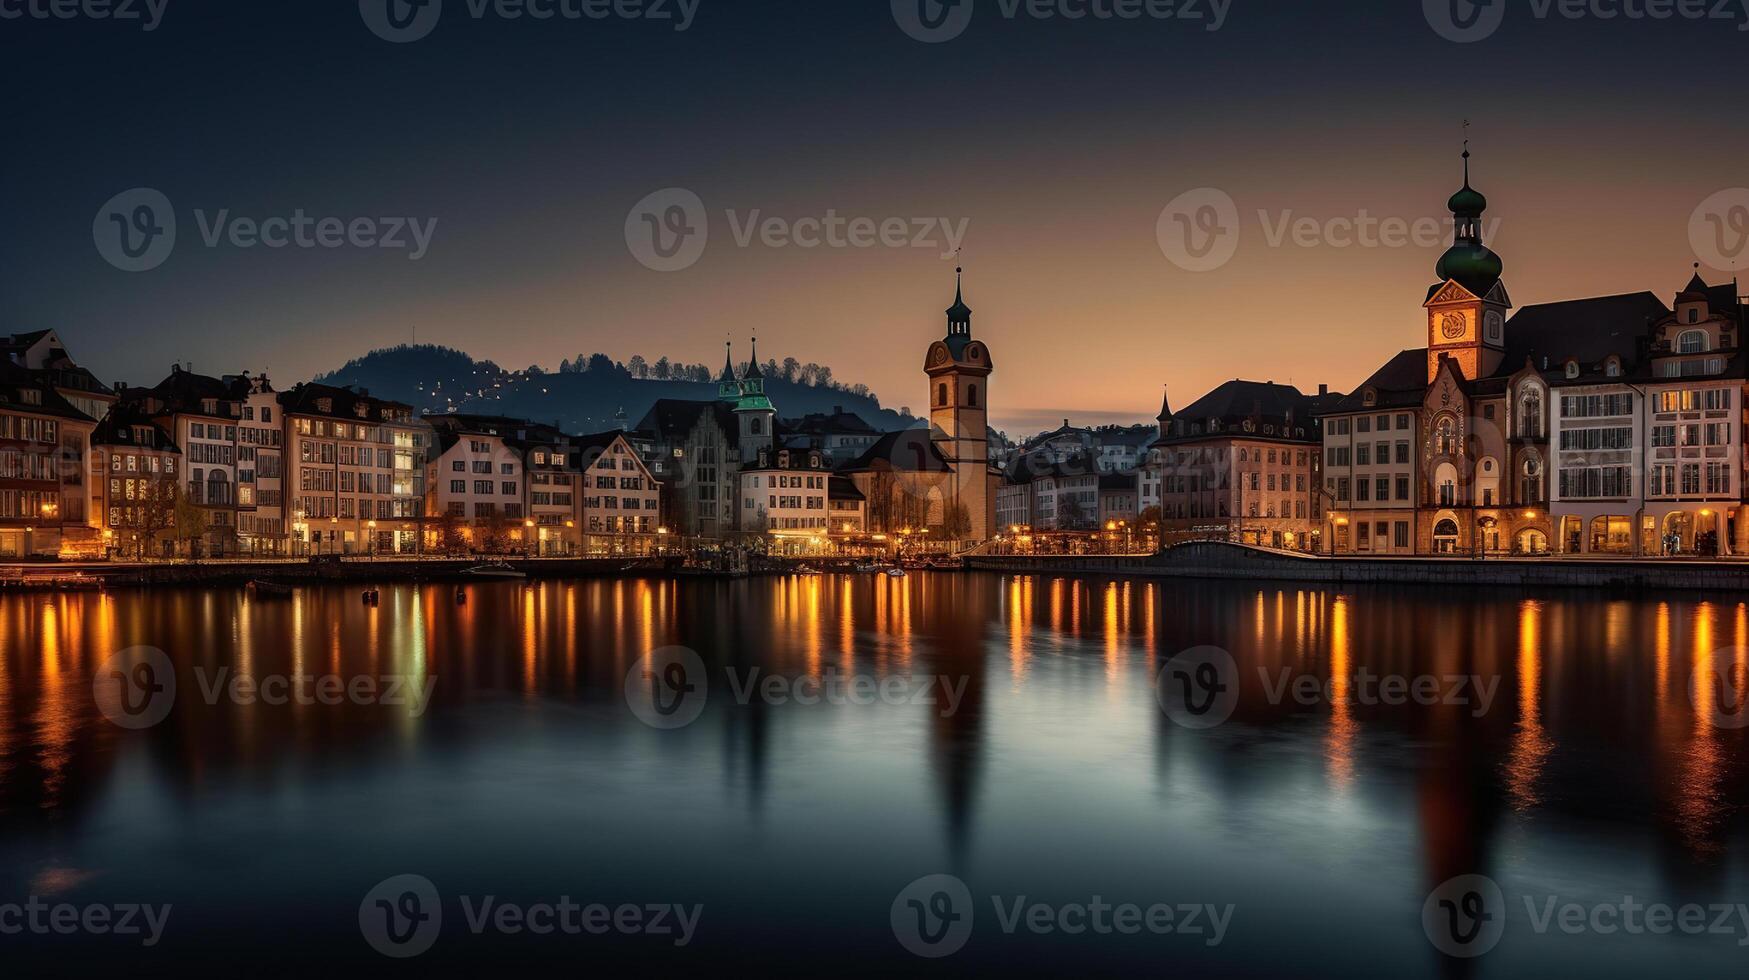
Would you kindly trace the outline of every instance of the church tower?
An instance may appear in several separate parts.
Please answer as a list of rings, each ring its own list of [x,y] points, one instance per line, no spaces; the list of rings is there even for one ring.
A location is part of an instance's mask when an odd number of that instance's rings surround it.
[[[1487,198],[1470,187],[1469,161],[1471,156],[1466,139],[1464,154],[1464,186],[1449,201],[1454,223],[1454,244],[1443,254],[1435,270],[1440,281],[1430,289],[1424,306],[1428,317],[1427,378],[1430,385],[1436,378],[1442,358],[1451,357],[1466,380],[1473,380],[1493,374],[1504,358],[1506,316],[1512,305],[1502,281],[1503,261],[1485,245],[1482,219],[1487,206]]]
[[[740,396],[740,386],[733,367],[732,358],[732,343],[725,341],[725,365],[717,380],[719,400],[732,403],[737,402]]]
[[[946,494],[947,503],[963,505],[970,519],[969,540],[982,541],[991,535],[994,509],[987,436],[988,378],[994,368],[987,346],[971,337],[971,310],[963,300],[962,269],[956,269],[956,301],[947,311],[947,335],[932,344],[926,356],[925,370],[930,382],[930,419],[933,444],[953,469],[953,480]]]
[[[742,463],[757,462],[761,450],[771,450],[774,446],[776,412],[764,389],[765,380],[757,359],[757,342],[755,337],[752,347],[751,359],[737,384],[738,394],[734,410],[738,423]]]

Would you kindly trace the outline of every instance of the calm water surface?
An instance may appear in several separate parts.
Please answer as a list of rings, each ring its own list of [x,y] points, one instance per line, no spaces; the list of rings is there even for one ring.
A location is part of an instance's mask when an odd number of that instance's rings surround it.
[[[916,574],[706,583],[593,581],[469,586],[465,605],[443,586],[385,586],[376,608],[348,589],[303,590],[295,600],[257,600],[231,590],[0,599],[0,902],[171,903],[173,913],[156,948],[116,936],[0,935],[10,967],[232,975],[356,967],[392,972],[550,962],[662,975],[725,967],[774,973],[1157,972],[1186,976],[1523,976],[1528,974],[1743,976],[1749,957],[1749,921],[1724,936],[1538,933],[1526,903],[1746,903],[1744,730],[1713,723],[1732,690],[1689,680],[1749,669],[1749,608],[1733,597],[1610,598],[1571,592],[1544,595]],[[703,905],[690,945],[659,937],[471,934],[459,899]],[[1224,938],[1005,933],[993,906],[994,902],[1233,905]],[[431,952],[405,962],[382,958],[360,936],[359,903],[381,880],[423,874],[443,894],[444,926]],[[1435,952],[1421,924],[1424,900],[1442,881],[1471,872],[1492,877],[1506,900],[1503,938],[1487,956],[1460,962]],[[955,956],[919,960],[896,940],[889,913],[902,888],[926,874],[955,874],[975,897],[972,937]],[[1161,711],[1154,679],[1174,653],[1205,644],[1227,649],[1239,666],[1239,704],[1225,725],[1192,731]],[[627,705],[626,676],[651,649],[691,648],[709,669],[704,714],[672,731],[646,725]],[[175,664],[176,701],[161,724],[129,731],[106,719],[92,690],[118,650],[158,647]],[[398,679],[431,691],[429,705],[244,703],[211,685],[239,675]],[[903,695],[811,704],[740,695],[739,683],[771,677],[887,679]],[[1367,677],[1479,678],[1462,703],[1380,704]],[[1303,699],[1272,691],[1294,677],[1317,682]]]

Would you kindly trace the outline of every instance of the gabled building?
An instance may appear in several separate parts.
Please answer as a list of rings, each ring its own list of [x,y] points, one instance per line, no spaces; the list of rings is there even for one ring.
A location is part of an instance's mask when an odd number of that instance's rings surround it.
[[[831,413],[813,413],[799,419],[783,420],[780,424],[780,433],[785,445],[819,450],[835,464],[853,460],[864,452],[879,439],[880,433],[854,412],[847,412],[840,406],[835,406]]]
[[[829,485],[832,475],[830,460],[822,450],[799,447],[761,450],[757,459],[741,469],[740,525],[747,534],[766,534],[781,546],[787,540],[804,541],[828,536],[832,530],[829,502]]]
[[[648,552],[663,530],[662,487],[623,432],[614,431],[577,437],[578,452],[580,520],[586,554],[627,554]]]
[[[122,558],[171,557],[174,553],[176,499],[181,480],[182,453],[167,430],[155,419],[133,405],[121,403],[111,408],[97,425],[91,438],[91,460],[93,512],[102,524],[101,536],[104,556]]]
[[[183,453],[183,492],[187,501],[200,512],[198,534],[195,527],[179,527],[179,538],[187,553],[196,556],[227,556],[239,553],[238,426],[251,388],[239,379],[225,379],[199,374],[176,363],[169,375],[152,388],[126,388],[121,397],[160,424]]]
[[[8,360],[0,360],[0,558],[96,557],[102,549],[97,515],[93,511],[88,475],[90,437],[97,423],[62,396],[48,378]]]
[[[1159,436],[1152,447],[1159,471],[1162,540],[1210,538],[1295,550],[1317,550],[1320,542],[1324,500],[1319,438],[1315,415],[1331,398],[1322,388],[1318,396],[1307,395],[1292,386],[1234,379],[1161,421]]]
[[[426,460],[433,444],[433,430],[405,404],[370,397],[368,392],[307,382],[277,396],[286,427],[285,483],[293,524],[293,539],[303,551],[314,554],[363,554],[416,553],[420,546],[420,529],[424,517]]]

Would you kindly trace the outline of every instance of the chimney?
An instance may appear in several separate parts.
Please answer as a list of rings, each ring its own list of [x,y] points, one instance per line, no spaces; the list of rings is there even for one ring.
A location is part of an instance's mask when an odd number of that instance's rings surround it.
[[[1327,396],[1329,393],[1329,388],[1328,384],[1320,384],[1318,387],[1318,393],[1320,397]]]

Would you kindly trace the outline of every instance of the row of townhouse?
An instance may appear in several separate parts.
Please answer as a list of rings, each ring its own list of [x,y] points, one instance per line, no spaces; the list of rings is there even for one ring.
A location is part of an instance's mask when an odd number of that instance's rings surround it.
[[[1131,465],[1121,470],[1106,470],[1102,459],[1089,453],[1057,460],[1052,452],[1016,454],[1003,471],[995,502],[997,533],[1094,531],[1122,526],[1133,527],[1140,518],[1139,479],[1143,467]]]
[[[1485,198],[1470,187],[1466,184],[1451,200],[1455,233],[1424,303],[1426,344],[1394,355],[1354,391],[1319,411],[1327,508],[1319,536],[1330,553],[1366,555],[1486,554],[1497,555],[1749,555],[1749,509],[1745,508],[1745,416],[1749,374],[1741,349],[1745,299],[1737,283],[1708,285],[1697,271],[1668,305],[1652,292],[1641,292],[1532,305],[1515,312],[1502,278],[1504,262],[1481,241]]]
[[[662,523],[661,486],[625,433],[617,431],[585,436],[567,435],[553,426],[497,416],[447,415],[426,417],[436,436],[427,471],[427,511],[433,517],[429,546],[454,547],[445,537],[457,536],[470,547],[542,555],[619,554],[648,550],[667,529]]]

